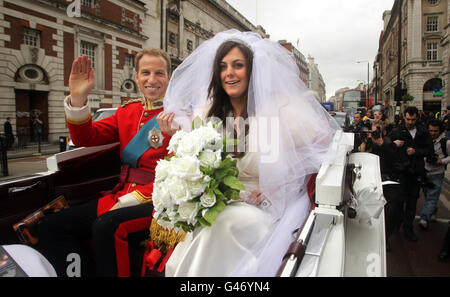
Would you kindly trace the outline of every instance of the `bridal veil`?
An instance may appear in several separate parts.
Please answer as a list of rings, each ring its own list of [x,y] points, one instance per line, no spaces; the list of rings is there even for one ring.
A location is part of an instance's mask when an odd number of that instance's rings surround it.
[[[174,120],[186,130],[190,130],[193,114],[208,103],[208,87],[212,78],[213,64],[217,49],[224,42],[230,40],[243,43],[253,51],[253,68],[249,83],[247,109],[250,128],[257,127],[257,137],[250,142],[250,148],[259,152],[259,184],[261,192],[267,197],[270,205],[264,209],[272,216],[275,223],[273,230],[263,242],[255,245],[250,256],[246,256],[234,271],[233,276],[274,276],[289,245],[293,239],[292,232],[301,225],[309,211],[300,200],[306,198],[306,184],[310,175],[317,173],[324,159],[334,133],[339,128],[337,123],[320,104],[301,80],[298,67],[292,54],[276,42],[261,37],[253,32],[241,32],[233,29],[216,34],[213,38],[203,42],[196,50],[181,63],[173,73],[164,100],[164,112],[175,112]]]

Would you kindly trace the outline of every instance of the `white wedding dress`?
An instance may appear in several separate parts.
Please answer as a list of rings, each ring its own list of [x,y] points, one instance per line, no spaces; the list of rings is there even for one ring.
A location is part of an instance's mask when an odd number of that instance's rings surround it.
[[[209,277],[244,276],[257,275],[257,270],[260,266],[254,254],[254,250],[262,250],[268,240],[278,221],[274,221],[270,213],[256,206],[243,202],[233,202],[218,215],[214,224],[210,227],[196,228],[194,232],[188,233],[184,241],[178,244],[166,265],[165,275],[179,277]],[[237,167],[239,171],[239,179],[243,184],[246,190],[241,192],[241,199],[254,190],[259,188],[259,169],[258,152],[247,152],[243,157],[237,160]],[[306,218],[310,208],[309,201],[304,190],[295,208],[305,210],[296,217],[300,225]],[[287,245],[283,250],[272,252],[280,258],[274,260],[275,265],[281,265],[283,255],[286,251]],[[266,276],[274,276],[279,266],[264,269],[272,272],[262,274]],[[248,140],[250,136],[246,135],[246,146],[248,151]],[[286,236],[291,236],[287,230]],[[255,130],[250,129],[249,133]]]

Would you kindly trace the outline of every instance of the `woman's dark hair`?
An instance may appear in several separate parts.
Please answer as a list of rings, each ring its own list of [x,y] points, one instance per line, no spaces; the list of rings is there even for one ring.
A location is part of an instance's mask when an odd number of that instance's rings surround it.
[[[222,87],[221,74],[221,63],[223,59],[228,53],[232,49],[236,47],[243,53],[246,63],[247,79],[250,80],[252,72],[253,54],[249,48],[240,42],[232,41],[226,41],[217,50],[213,66],[213,76],[210,84],[208,88],[208,96],[213,99],[212,105],[208,113],[207,117],[212,117],[220,119],[225,125],[226,121],[226,118],[233,110],[232,104],[228,95]],[[237,158],[240,158],[244,156],[244,152],[238,152],[237,146],[234,146],[234,152],[232,155]],[[248,118],[247,107],[247,101],[245,107],[242,117],[244,120]],[[244,130],[247,136],[249,128],[246,123]],[[237,134],[235,130],[234,133],[233,138],[237,138]]]
[[[208,88],[208,96],[214,100],[208,114],[208,117],[215,117],[221,119],[225,123],[227,117],[232,110],[232,106],[228,95],[222,87],[221,76],[221,61],[230,50],[236,47],[240,49],[244,56],[246,61],[247,79],[250,80],[252,71],[253,57],[253,53],[248,47],[241,43],[234,41],[226,41],[217,50],[213,66],[213,76],[210,84]],[[246,109],[243,117],[247,118]]]

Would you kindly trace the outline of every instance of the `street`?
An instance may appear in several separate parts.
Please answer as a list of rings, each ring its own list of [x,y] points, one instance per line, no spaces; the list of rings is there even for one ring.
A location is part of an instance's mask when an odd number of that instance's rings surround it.
[[[410,277],[417,276],[421,277],[444,276],[450,276],[450,262],[444,263],[439,262],[437,258],[446,231],[449,226],[450,214],[450,184],[444,181],[437,212],[437,221],[432,223],[428,231],[423,231],[417,226],[418,218],[417,216],[414,225],[414,229],[419,239],[419,242],[411,242],[404,236],[402,230],[392,235],[391,240],[392,251],[387,253],[387,275],[391,277]],[[50,156],[48,155],[15,159],[10,159],[8,163],[10,176],[6,177],[0,177],[0,182],[20,176],[32,174],[38,172],[46,171],[46,158]],[[417,215],[420,213],[424,201],[422,192],[417,205]]]

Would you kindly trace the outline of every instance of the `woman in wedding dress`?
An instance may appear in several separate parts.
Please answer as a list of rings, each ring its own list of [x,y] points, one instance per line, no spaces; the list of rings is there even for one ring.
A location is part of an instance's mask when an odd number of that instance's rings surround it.
[[[255,33],[230,30],[218,34],[200,45],[175,71],[168,88],[164,103],[164,112],[157,117],[161,131],[172,134],[180,127],[188,131],[193,117],[198,114],[205,120],[212,118],[221,120],[225,129],[239,139],[239,144],[232,148],[239,172],[239,178],[247,189],[241,192],[241,201],[232,203],[220,213],[211,227],[198,228],[193,232],[187,234],[185,240],[177,245],[166,266],[166,276],[275,276],[289,245],[294,240],[293,233],[306,219],[311,208],[305,185],[312,174],[317,173],[324,159],[333,135],[338,125],[314,98],[300,79],[298,67],[290,53],[277,43],[261,37]]]

